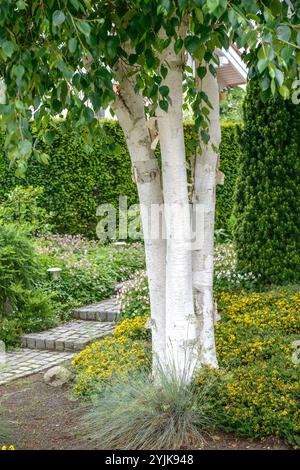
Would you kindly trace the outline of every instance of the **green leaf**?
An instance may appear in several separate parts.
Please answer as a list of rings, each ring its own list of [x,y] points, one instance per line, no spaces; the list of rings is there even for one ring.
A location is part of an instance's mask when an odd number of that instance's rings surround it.
[[[25,67],[24,69],[23,65],[17,65],[13,67],[13,73],[15,77],[19,80],[22,78],[25,72]]]
[[[76,38],[72,38],[70,39],[69,39],[68,43],[68,47],[71,54],[74,54],[75,50],[76,52],[77,44],[77,40]]]
[[[273,95],[274,96],[276,92],[276,86],[274,78],[273,78],[271,82],[271,91]]]
[[[300,46],[300,30],[297,34],[297,45]]]
[[[13,42],[9,41],[4,41],[1,46],[4,53],[7,58],[11,58],[12,55],[14,51],[14,46]]]
[[[25,156],[31,153],[32,147],[32,143],[29,141],[25,139],[26,140],[22,140],[19,144],[19,151],[22,156]]]
[[[268,64],[268,60],[266,59],[260,59],[257,64],[258,71],[261,73],[263,73],[266,68],[267,68]]]
[[[174,46],[174,50],[176,54],[178,54],[182,48],[183,46],[183,42],[182,38],[178,38],[175,42]]]
[[[19,10],[23,10],[27,8],[27,6],[26,2],[22,0],[18,0],[16,5],[18,9]]]
[[[62,24],[65,20],[65,16],[63,12],[59,10],[56,10],[53,14],[52,21],[54,26],[58,26]]]
[[[207,0],[207,6],[210,13],[211,13],[219,7],[220,1],[221,0]]]
[[[189,36],[185,38],[185,46],[188,52],[192,55],[200,48],[201,48],[201,42],[199,38],[195,36]]]
[[[50,159],[48,154],[44,153],[40,153],[39,156],[40,161],[44,164],[48,164]]]
[[[160,100],[159,103],[160,108],[166,112],[168,111],[169,105],[168,101],[166,100]]]
[[[279,86],[280,88],[283,84],[284,80],[284,75],[282,71],[276,68],[275,72],[275,76]]]
[[[290,94],[289,89],[284,85],[283,85],[279,88],[279,92],[281,96],[285,99],[288,99]]]
[[[80,20],[76,22],[77,27],[79,31],[87,37],[91,36],[90,35],[91,29],[90,25],[86,22]]]
[[[284,26],[279,26],[276,30],[277,35],[278,39],[282,40],[283,41],[289,41],[291,37],[291,30],[289,26],[283,25]]]
[[[161,86],[159,89],[160,94],[164,97],[168,96],[169,94],[169,87],[164,85],[165,86]]]
[[[161,68],[161,74],[163,78],[166,78],[168,71],[167,67],[166,67],[162,65]]]
[[[203,79],[205,76],[207,72],[207,71],[206,67],[202,66],[199,66],[196,71],[197,71],[197,74],[200,79]]]
[[[119,40],[117,37],[113,36],[110,36],[106,42],[106,46],[108,55],[112,58],[116,58],[115,57],[117,54],[117,49],[119,45]]]

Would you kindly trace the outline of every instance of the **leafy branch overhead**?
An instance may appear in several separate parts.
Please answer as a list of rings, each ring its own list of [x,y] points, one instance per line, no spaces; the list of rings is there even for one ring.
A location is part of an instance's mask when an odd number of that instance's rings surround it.
[[[214,74],[218,65],[217,48],[228,49],[233,42],[243,50],[243,59],[248,65],[251,77],[258,75],[263,96],[267,99],[270,94],[278,93],[288,99],[293,82],[297,79],[300,62],[300,4],[296,1],[267,0],[263,2],[250,0],[105,0],[101,1],[77,0],[2,0],[0,6],[0,75],[5,95],[0,100],[0,123],[7,131],[6,147],[10,158],[18,161],[18,170],[21,175],[26,168],[26,162],[32,153],[37,158],[41,158],[35,144],[40,130],[48,126],[50,120],[67,110],[66,127],[70,121],[75,129],[85,126],[89,128],[90,141],[101,128],[94,114],[101,108],[106,108],[115,97],[113,85],[116,81],[114,66],[118,61],[126,63],[136,87],[147,98],[147,111],[151,116],[158,105],[167,112],[170,104],[169,91],[163,82],[170,65],[162,58],[164,50],[173,42],[176,55],[186,51],[200,64],[196,71],[201,80],[209,67]],[[197,127],[203,126],[202,137],[204,141],[208,138],[206,130],[207,98],[204,93],[197,92],[192,71],[187,67],[185,71],[184,90],[187,104],[191,106]],[[48,130],[42,138],[50,144],[54,135]],[[29,124],[34,115],[34,133]],[[181,33],[183,24],[187,33]]]

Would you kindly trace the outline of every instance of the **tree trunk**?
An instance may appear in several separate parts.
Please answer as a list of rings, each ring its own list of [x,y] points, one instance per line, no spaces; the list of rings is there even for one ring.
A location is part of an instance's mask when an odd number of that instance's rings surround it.
[[[162,237],[152,238],[149,226],[151,222],[150,215],[153,205],[163,205],[163,199],[160,173],[157,160],[151,146],[151,141],[145,118],[143,98],[134,91],[133,85],[126,76],[126,71],[119,64],[118,68],[119,80],[119,88],[118,95],[113,107],[124,133],[132,164],[138,191],[141,213],[141,218],[145,242],[145,253],[150,295],[153,356],[153,369],[155,370],[158,364],[164,364],[166,351],[165,338],[166,334],[165,315],[165,268],[166,252],[165,241]]]
[[[217,153],[221,138],[221,134],[219,110],[219,92],[217,80],[207,69],[207,73],[202,81],[201,86],[202,90],[206,93],[213,108],[210,112],[209,117],[209,128],[210,140],[207,145],[201,144],[202,154],[198,153],[196,157],[193,201],[194,207],[199,206],[203,212],[204,218],[203,248],[193,251],[193,276],[194,300],[196,312],[200,319],[200,324],[201,363],[207,365],[218,367],[217,363],[214,330],[214,300],[213,295],[214,239],[215,203],[216,195],[216,184],[218,168],[218,153]]]
[[[172,42],[166,53],[165,59],[169,69],[163,85],[168,86],[171,103],[168,112],[158,109],[157,116],[162,163],[163,189],[165,208],[166,236],[167,244],[166,267],[166,348],[167,366],[172,368],[172,372],[188,381],[196,367],[197,359],[197,337],[193,304],[192,281],[192,262],[189,242],[190,234],[190,219],[188,195],[185,150],[183,128],[182,103],[182,76],[184,63],[183,56],[175,54]]]

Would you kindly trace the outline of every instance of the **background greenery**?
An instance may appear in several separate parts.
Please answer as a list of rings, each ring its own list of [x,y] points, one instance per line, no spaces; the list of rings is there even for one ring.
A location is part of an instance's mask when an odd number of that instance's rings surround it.
[[[4,199],[6,194],[17,185],[39,187],[43,189],[39,199],[40,206],[46,210],[49,216],[47,221],[57,233],[80,234],[93,238],[97,224],[96,209],[99,204],[111,203],[118,207],[119,195],[127,195],[129,205],[137,202],[137,194],[135,184],[132,179],[130,159],[127,150],[122,131],[118,123],[112,120],[103,120],[105,135],[96,141],[91,153],[86,150],[84,130],[77,141],[74,133],[70,130],[66,132],[58,122],[54,132],[53,144],[42,148],[50,156],[51,164],[47,165],[31,159],[28,163],[26,177],[22,179],[16,177],[14,169],[9,167],[3,148],[4,137],[0,135],[0,202]],[[233,200],[233,190],[235,182],[239,152],[239,143],[240,125],[232,123],[227,123],[222,126],[221,162],[221,169],[225,174],[225,186],[219,186],[217,192],[217,214],[216,227],[228,229],[227,222],[232,212]],[[190,155],[189,144],[192,137],[192,125],[185,124],[185,133],[188,154]]]

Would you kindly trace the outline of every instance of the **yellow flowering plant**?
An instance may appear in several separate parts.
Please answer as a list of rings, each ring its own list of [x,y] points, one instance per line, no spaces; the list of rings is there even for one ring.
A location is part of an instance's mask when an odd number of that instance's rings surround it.
[[[145,326],[146,318],[137,316],[132,319],[126,319],[117,326],[112,336],[96,342],[87,347],[76,356],[73,361],[76,373],[75,393],[81,395],[90,395],[98,391],[103,386],[107,384],[116,378],[125,377],[131,372],[149,367],[151,362],[151,356],[150,345],[148,341],[149,333]]]
[[[216,343],[220,370],[208,372],[218,377],[218,388],[211,397],[211,404],[219,424],[227,430],[236,432],[243,436],[259,438],[270,435],[277,436],[296,446],[300,446],[300,365],[293,360],[293,343],[300,339],[300,293],[294,289],[281,288],[265,292],[242,293],[217,292],[218,307],[222,320],[216,324]],[[198,381],[200,387],[203,376]]]

